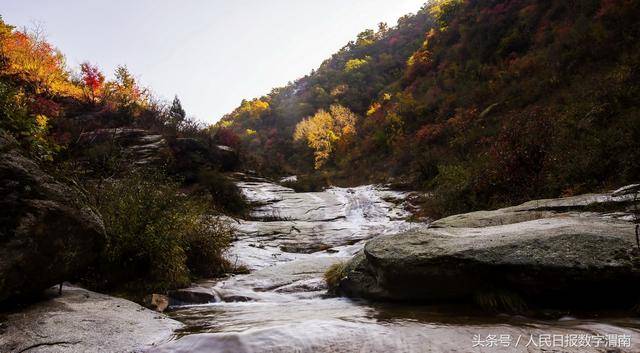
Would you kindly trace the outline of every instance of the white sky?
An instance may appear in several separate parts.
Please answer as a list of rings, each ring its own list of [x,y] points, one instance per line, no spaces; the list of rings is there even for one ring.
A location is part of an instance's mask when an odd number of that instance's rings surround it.
[[[158,95],[170,101],[177,93],[189,115],[211,124],[235,108],[243,98],[253,98],[267,93],[274,87],[281,86],[310,72],[364,29],[377,27],[378,22],[387,22],[391,27],[403,15],[416,12],[426,0],[154,0],[0,0],[0,14],[7,23],[20,27],[41,23],[46,31],[48,40],[65,54],[69,65],[76,69],[82,61],[89,61],[100,66],[110,76],[116,66],[123,64]]]

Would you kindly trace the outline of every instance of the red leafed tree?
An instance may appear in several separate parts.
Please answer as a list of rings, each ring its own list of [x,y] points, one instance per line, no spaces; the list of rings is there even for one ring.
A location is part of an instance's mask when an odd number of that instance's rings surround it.
[[[226,128],[220,128],[215,135],[215,139],[219,144],[228,146],[233,148],[237,148],[240,143],[240,138],[235,132],[230,129]]]
[[[100,93],[102,89],[105,79],[104,75],[100,71],[96,65],[92,65],[88,62],[81,63],[81,70],[82,80],[84,84],[85,91],[85,95],[93,102],[95,102],[96,98]]]

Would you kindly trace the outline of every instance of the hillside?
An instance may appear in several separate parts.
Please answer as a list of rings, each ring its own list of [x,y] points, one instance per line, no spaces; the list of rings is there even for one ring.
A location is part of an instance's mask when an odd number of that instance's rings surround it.
[[[150,291],[185,287],[196,277],[220,275],[236,269],[222,255],[231,241],[232,230],[220,216],[224,214],[242,214],[245,204],[239,190],[224,174],[234,168],[237,158],[235,152],[224,146],[218,146],[203,126],[187,116],[177,97],[170,104],[151,95],[125,66],[117,67],[114,79],[108,80],[97,66],[86,62],[77,69],[67,66],[64,55],[45,39],[42,32],[17,29],[0,19],[0,210],[0,306],[14,300],[26,302],[52,285],[71,280],[91,288],[122,293],[139,300]]]
[[[309,173],[315,164],[316,170],[337,179],[357,181],[386,180],[392,177],[408,180],[415,186],[435,192],[433,212],[437,214],[458,212],[481,207],[495,207],[537,197],[548,197],[586,192],[632,181],[640,172],[639,58],[640,8],[638,2],[583,0],[568,2],[518,0],[468,1],[447,0],[430,2],[416,15],[401,20],[397,28],[373,35],[370,42],[360,39],[336,54],[312,74],[261,99],[247,102],[223,119],[219,126],[232,129],[244,146],[250,165],[267,171]],[[373,48],[379,53],[376,62],[390,54],[396,58],[392,71],[383,65],[370,65]],[[332,103],[347,108],[348,114],[325,112]],[[398,51],[391,33],[403,33],[403,44]],[[308,117],[313,117],[300,125],[297,134],[294,126]],[[413,43],[421,43],[420,49],[412,50]]]
[[[265,173],[282,174],[301,170],[306,171],[313,169],[313,158],[311,152],[304,148],[304,144],[294,143],[292,137],[297,123],[321,109],[328,109],[331,104],[338,103],[363,116],[373,101],[387,90],[402,77],[405,64],[410,55],[422,45],[424,34],[434,23],[425,8],[416,14],[405,16],[399,19],[397,25],[391,28],[381,22],[377,31],[369,30],[361,32],[355,40],[350,42],[310,74],[284,87],[275,88],[268,94],[262,97],[243,101],[239,107],[224,117],[218,124],[219,129],[218,136],[226,145],[237,146],[242,142],[251,167],[256,168]]]

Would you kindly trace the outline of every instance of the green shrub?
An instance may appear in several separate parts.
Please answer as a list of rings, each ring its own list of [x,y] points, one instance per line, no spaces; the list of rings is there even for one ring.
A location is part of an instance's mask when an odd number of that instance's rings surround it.
[[[129,290],[161,291],[188,285],[192,277],[196,275],[205,276],[219,274],[227,262],[223,259],[223,252],[230,242],[231,229],[218,218],[205,215],[208,210],[206,202],[180,193],[178,184],[157,172],[135,172],[122,179],[107,181],[96,186],[94,192],[95,204],[103,218],[107,232],[107,242],[104,248],[96,280],[97,286]]]
[[[192,228],[187,230],[185,235],[187,262],[187,266],[193,275],[204,277],[212,277],[219,276],[225,273],[236,271],[223,255],[223,251],[229,244],[232,238],[233,234],[232,228],[224,221],[218,217],[208,216],[203,217],[194,215],[198,218],[189,224]]]
[[[34,105],[43,101],[50,102],[42,99],[38,99],[26,95],[23,90],[15,87],[6,82],[0,80],[0,128],[7,131],[12,134],[28,154],[37,160],[48,161],[52,159],[55,152],[59,151],[59,146],[52,142],[48,135],[49,129],[49,124],[47,116],[35,113],[29,104]]]
[[[432,197],[426,201],[426,207],[430,216],[435,218],[461,212],[473,207],[469,204],[473,203],[472,199],[473,195],[470,188],[471,178],[471,173],[462,165],[440,165],[438,168],[439,173],[429,185],[433,192]]]
[[[200,188],[205,190],[212,197],[212,203],[220,210],[237,215],[242,215],[248,208],[247,201],[235,183],[224,175],[214,170],[203,170],[199,172],[198,181]]]

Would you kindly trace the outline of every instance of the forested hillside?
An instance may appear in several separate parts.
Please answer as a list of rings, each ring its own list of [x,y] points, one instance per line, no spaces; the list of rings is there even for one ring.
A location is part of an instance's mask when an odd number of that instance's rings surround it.
[[[368,30],[361,32],[355,40],[350,42],[310,74],[284,87],[274,89],[268,94],[259,98],[243,101],[240,107],[224,117],[219,124],[218,138],[227,145],[236,146],[241,142],[247,152],[249,165],[263,172],[276,174],[313,169],[314,163],[313,152],[305,147],[306,143],[293,141],[293,136],[296,126],[300,121],[322,109],[327,110],[333,104],[340,104],[361,116],[365,115],[373,100],[391,90],[390,85],[397,85],[403,73],[407,59],[422,45],[426,31],[433,25],[433,20],[425,8],[415,15],[408,15],[399,19],[397,25],[391,28],[382,22],[376,31]]]
[[[596,190],[633,181],[640,173],[640,5],[637,1],[615,0],[539,1],[526,0],[431,0],[417,15],[401,19],[397,28],[362,34],[312,74],[265,97],[245,103],[220,123],[220,132],[243,144],[251,165],[269,171],[307,173],[311,170],[356,181],[400,178],[434,193],[433,213],[451,213],[482,207],[492,207],[538,197],[565,195]]]
[[[3,22],[0,16],[0,207],[0,302],[10,299],[25,300],[54,284],[69,280],[78,281],[89,287],[109,291],[119,291],[138,299],[147,291],[162,290],[185,286],[198,276],[212,276],[235,270],[222,256],[231,239],[232,229],[219,217],[220,213],[237,214],[243,212],[244,202],[238,188],[221,173],[232,170],[238,157],[225,146],[217,146],[206,128],[188,117],[177,97],[170,103],[154,97],[125,66],[117,67],[112,79],[107,79],[97,66],[86,62],[78,68],[68,66],[62,53],[44,39],[44,34],[38,30],[19,30]]]

